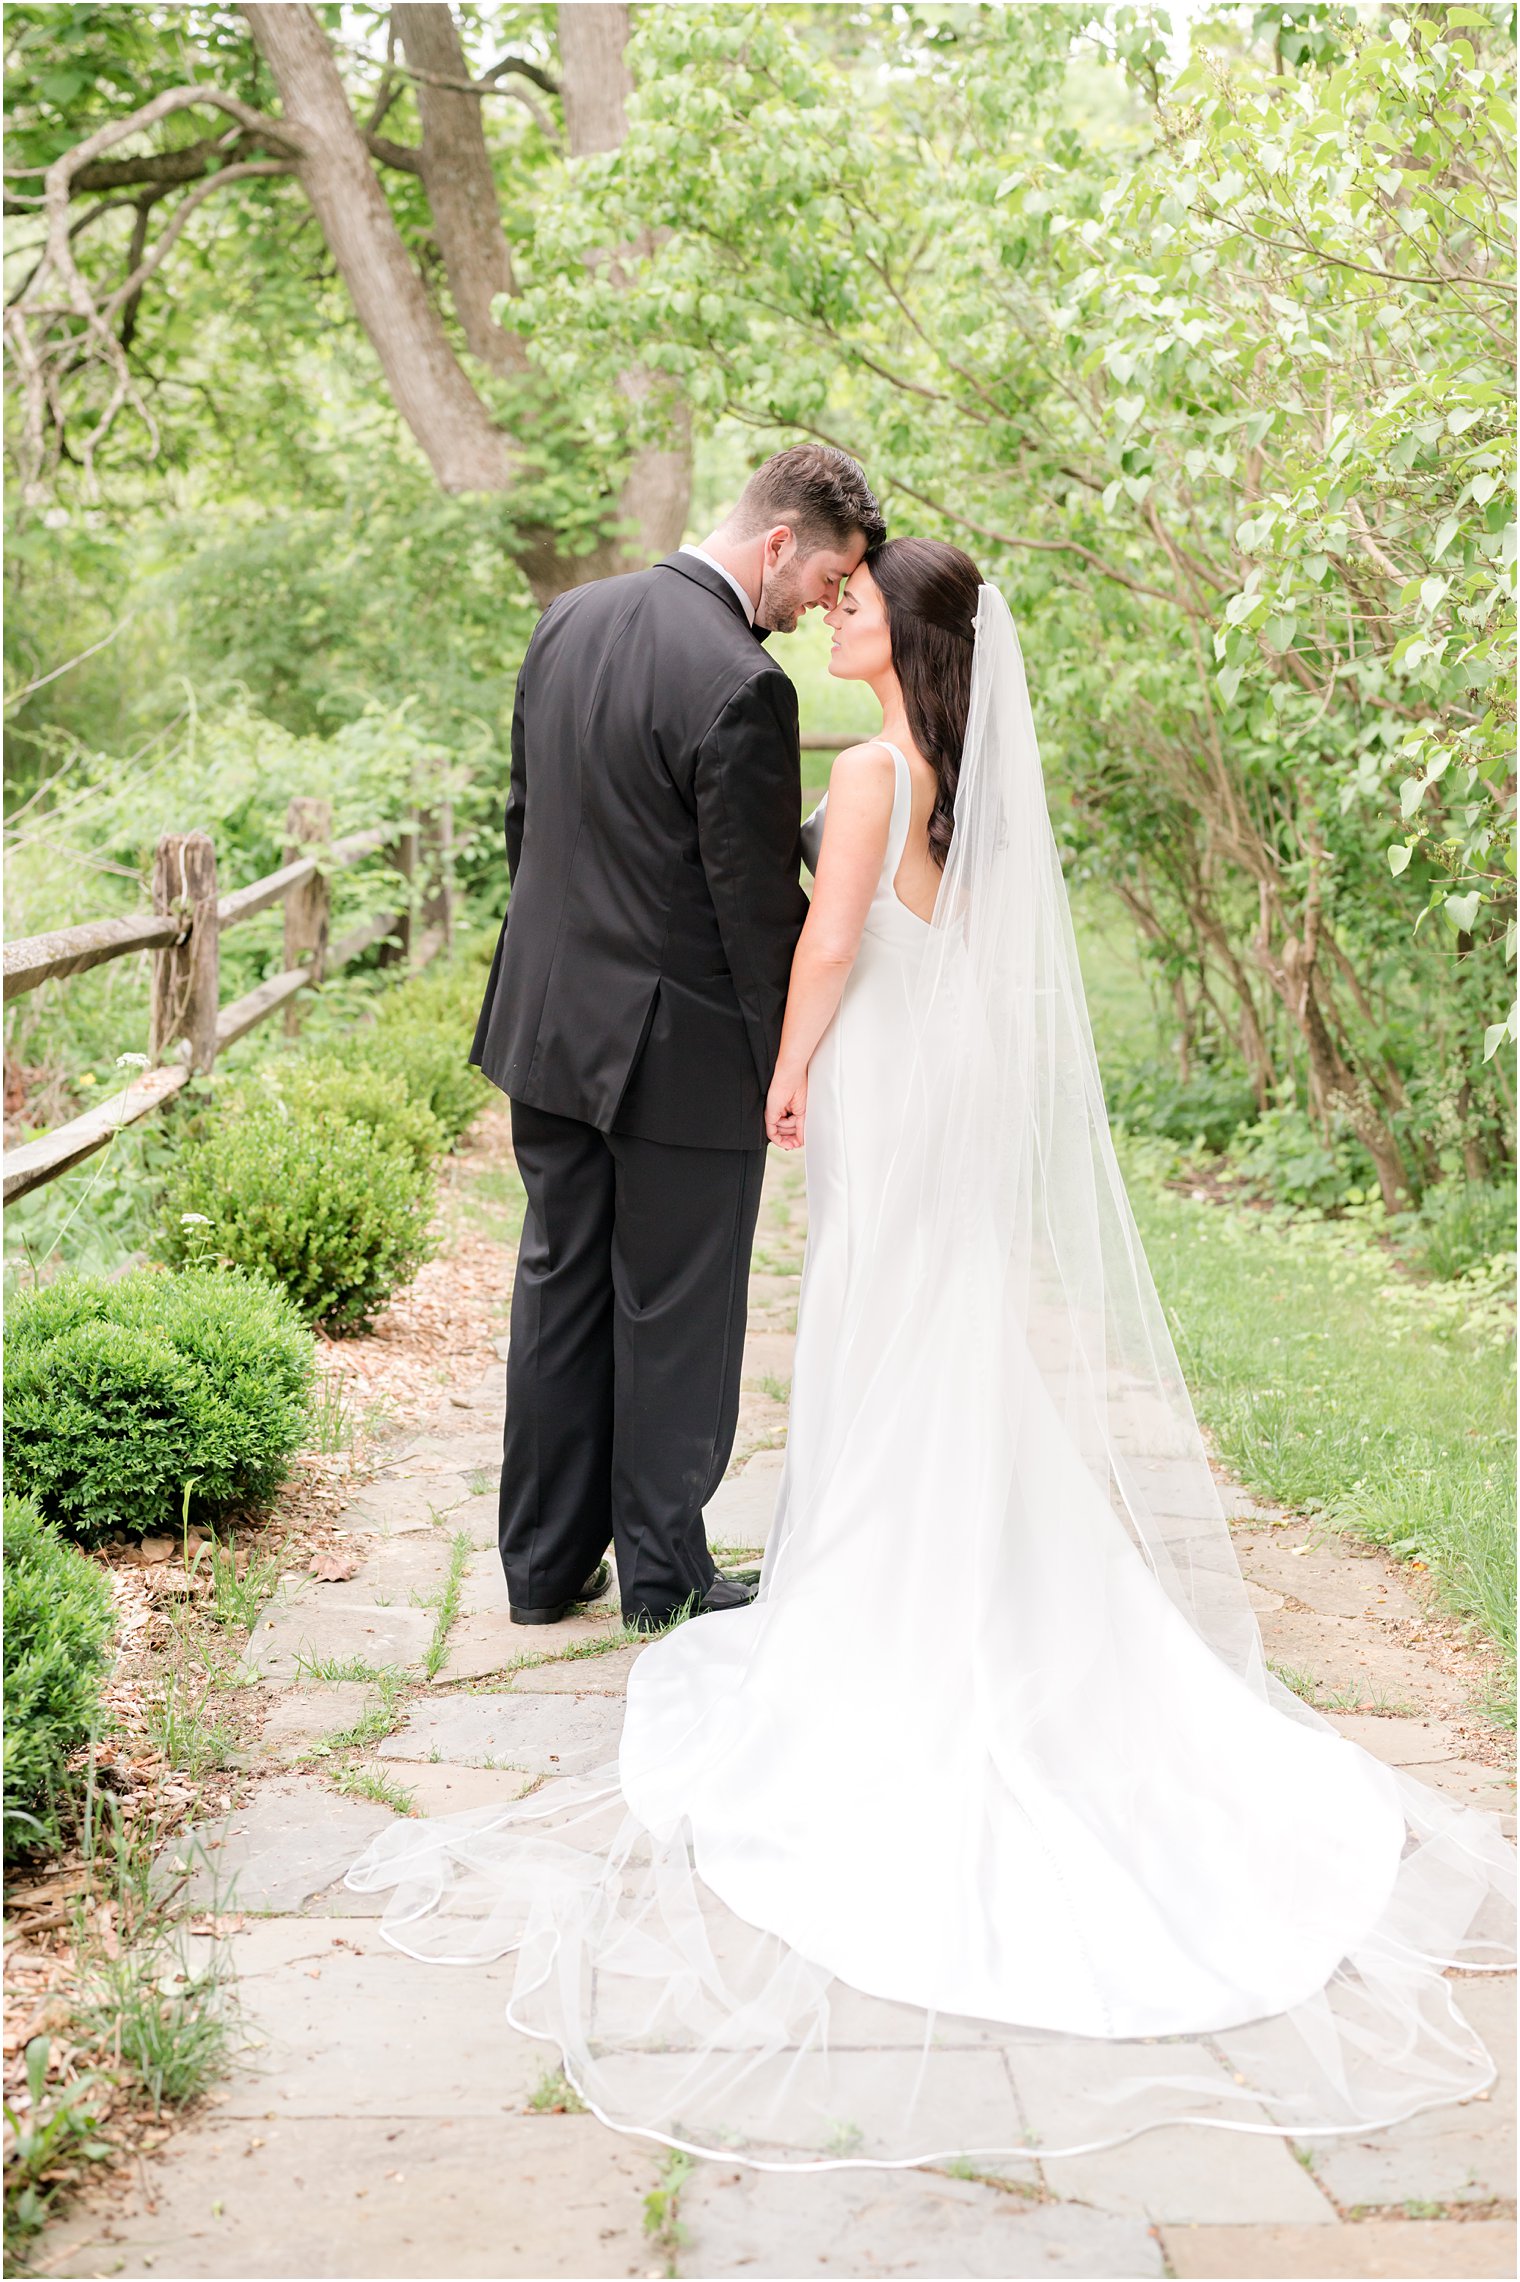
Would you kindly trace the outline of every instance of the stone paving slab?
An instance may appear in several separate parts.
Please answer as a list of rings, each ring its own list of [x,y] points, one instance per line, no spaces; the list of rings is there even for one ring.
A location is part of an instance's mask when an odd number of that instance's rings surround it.
[[[643,2231],[643,2199],[656,2182],[658,2153],[583,2116],[284,2118],[252,2131],[245,2120],[183,2132],[153,2165],[153,2210],[112,2201],[109,2216],[81,2215],[49,2232],[49,2273],[70,2278],[110,2274],[284,2282],[286,2277],[425,2278],[597,2282],[597,2278],[647,2275],[657,2263]]]
[[[1439,1720],[1330,1714],[1336,1729],[1386,1764],[1404,1768],[1424,1782],[1465,1804],[1498,1814],[1512,1836],[1516,1795],[1514,1776],[1503,1769],[1464,1758],[1455,1728]]]
[[[578,1657],[532,1666],[512,1676],[512,1693],[624,1696],[633,1665],[648,1644],[631,1644],[595,1657]]]
[[[1118,2145],[1091,2153],[1040,2157],[1043,2174],[1054,2192],[1155,2221],[1330,2223],[1336,2215],[1330,2203],[1296,2159],[1289,2141],[1273,2132],[1229,2132],[1205,2126],[1178,2124],[1150,2129]],[[1009,2045],[1006,2057],[1035,2146],[1056,2144],[1085,2111],[1086,2100],[1110,2073],[1119,2078],[1127,2064],[1122,2054],[1045,2045]],[[1211,2067],[1208,2055],[1197,2045],[1157,2046],[1155,2068],[1194,2078]],[[1265,2113],[1247,2109],[1241,2120],[1267,2122]],[[1225,2069],[1217,2068],[1222,2092],[1231,2086]]]
[[[259,1754],[287,1758],[305,1750],[312,1742],[352,1727],[375,1699],[375,1688],[364,1682],[325,1683],[283,1691],[264,1720],[259,1740]]]
[[[709,2161],[700,2164],[681,2190],[680,2217],[690,2236],[679,2262],[681,2272],[705,2277],[918,2276],[936,2278],[1070,2276],[1089,2282],[1120,2276],[1131,2282],[1164,2273],[1160,2246],[1146,2224],[1077,2205],[1039,2204],[993,2187],[917,2170],[768,2173]]]
[[[514,1956],[456,1971],[410,1957],[386,1940],[374,1922],[308,1916],[250,1921],[228,1938],[241,2001],[242,2055],[218,2105],[225,2116],[492,2116],[518,2112],[548,2070],[549,2048],[510,2029],[504,2013],[517,1968]]]
[[[507,1587],[496,1544],[493,1515],[493,1530],[489,1545],[473,1552],[461,1582],[459,1606],[461,1616],[479,1615],[494,1616],[507,1611]]]
[[[1328,1715],[1336,1730],[1388,1765],[1423,1770],[1432,1764],[1457,1757],[1461,1748],[1452,1725],[1434,1718],[1396,1717],[1333,1713]]]
[[[1370,1548],[1360,1550],[1353,1539],[1316,1537],[1310,1524],[1241,1534],[1237,1547],[1243,1572],[1257,1582],[1296,1599],[1321,1616],[1389,1622],[1419,1616],[1421,1605],[1407,1585],[1389,1570],[1386,1559]]]
[[[185,1893],[191,1906],[220,1908],[253,1912],[292,1912],[340,1877],[374,1832],[394,1821],[390,1810],[376,1803],[343,1796],[317,1778],[285,1772],[266,1781],[247,1805],[196,1825],[166,1842],[155,1858],[155,1877],[167,1879],[180,1859],[192,1866]]]
[[[1455,2222],[1380,2219],[1326,2228],[1219,2226],[1165,2227],[1161,2234],[1172,2273],[1188,2282],[1238,2277],[1240,2282],[1290,2282],[1290,2278],[1313,2278],[1313,2282],[1340,2282],[1340,2278],[1424,2278],[1424,2282],[1467,2282],[1467,2278],[1504,2278],[1512,2282],[1516,2272],[1516,2228],[1510,2220]]]
[[[367,1485],[338,1517],[338,1527],[347,1530],[378,1530],[397,1535],[409,1530],[430,1530],[438,1526],[435,1517],[445,1516],[476,1494],[462,1474],[451,1473],[423,1476],[411,1472],[381,1478]]]
[[[437,1612],[414,1606],[383,1607],[370,1603],[316,1597],[317,1590],[291,1602],[259,1623],[244,1655],[244,1670],[270,1683],[287,1686],[312,1675],[313,1663],[360,1661],[371,1668],[416,1666],[422,1660],[433,1635]]]
[[[415,1815],[432,1816],[472,1810],[482,1806],[504,1806],[521,1797],[537,1778],[523,1770],[467,1767],[448,1761],[389,1761],[385,1774],[412,1795]]]
[[[497,1551],[499,1522],[498,1511],[498,1493],[493,1490],[467,1498],[460,1506],[451,1509],[446,1518],[447,1533],[452,1537],[463,1531],[469,1535],[472,1545],[479,1549],[489,1549],[493,1559],[498,1592],[505,1601],[505,1587]]]
[[[499,1479],[503,1450],[502,1428],[500,1422],[493,1428],[461,1432],[425,1433],[414,1439],[397,1458],[411,1476],[449,1475],[479,1471]]]
[[[791,1377],[795,1353],[795,1337],[788,1331],[751,1327],[746,1336],[742,1364],[742,1377],[749,1380],[758,1380],[763,1377],[774,1377],[789,1383]]]
[[[436,1600],[446,1582],[450,1568],[452,1526],[393,1536],[369,1535],[353,1544],[349,1557],[362,1554],[360,1565],[351,1579],[317,1580],[314,1596],[324,1603],[347,1602],[375,1605],[415,1605],[426,1599]]]
[[[1224,2223],[1290,2221],[1307,2226],[1334,2223],[1336,2211],[1294,2156],[1290,2144],[1276,2135],[1227,2134],[1190,2125],[1150,2130],[1121,2145],[1093,2153],[1042,2159],[1041,2170],[1054,2194],[1154,2222]]]
[[[602,1613],[571,1617],[552,1627],[515,1626],[504,1602],[494,1613],[479,1612],[459,1617],[449,1633],[446,1660],[435,1677],[435,1686],[505,1674],[525,1655],[544,1653],[551,1645],[559,1649],[578,1641],[603,1637],[622,1620],[615,1600],[594,1605]]]
[[[709,1546],[715,1549],[728,1546],[761,1547],[766,1543],[776,1501],[784,1453],[781,1449],[756,1452],[739,1471],[724,1481],[703,1512]]]
[[[1396,1702],[1417,1703],[1428,1684],[1428,1663],[1419,1652],[1382,1635],[1362,1618],[1323,1616],[1303,1610],[1286,1609],[1262,1614],[1261,1628],[1269,1660],[1307,1672],[1329,1689],[1353,1692],[1360,1701],[1383,1698]]]
[[[1513,1975],[1454,1978],[1450,1984],[1456,2006],[1484,2042],[1501,2071],[1488,2097],[1435,2109],[1364,2137],[1345,2137],[1315,2143],[1314,2170],[1342,2206],[1394,2204],[1406,2200],[1450,2204],[1514,2197],[1516,2177],[1515,2100],[1516,2070],[1516,1989]]]
[[[492,1694],[428,1700],[412,1709],[400,1729],[380,1742],[381,1758],[425,1759],[435,1750],[442,1759],[477,1766],[491,1762],[535,1774],[576,1773],[616,1757],[623,1716],[621,1703],[610,1698]]]

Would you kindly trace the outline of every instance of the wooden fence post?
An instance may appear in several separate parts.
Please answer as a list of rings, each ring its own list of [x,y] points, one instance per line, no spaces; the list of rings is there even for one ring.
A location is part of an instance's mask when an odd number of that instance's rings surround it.
[[[418,866],[419,838],[417,821],[414,816],[398,833],[392,847],[389,860],[402,885],[403,897],[397,924],[381,945],[378,963],[383,966],[411,963],[415,933],[413,903]]]
[[[452,802],[439,791],[420,814],[420,836],[423,865],[424,893],[421,916],[425,929],[438,928],[443,951],[451,950],[453,943],[453,857]],[[442,783],[446,763],[440,759],[433,763],[429,773]]]
[[[290,971],[309,959],[313,983],[322,981],[328,938],[330,891],[328,876],[321,872],[290,890],[285,898],[283,967]],[[283,863],[297,862],[316,843],[330,842],[332,825],[331,802],[323,797],[296,796],[288,805]],[[301,1009],[295,997],[285,1002],[284,1026],[287,1036],[296,1034],[301,1024]]]
[[[154,952],[149,1048],[155,1066],[170,1059],[185,1060],[196,1074],[209,1072],[215,1062],[219,992],[219,933],[214,845],[205,831],[160,836],[154,855],[153,896],[155,914],[181,913],[188,930],[185,940]]]

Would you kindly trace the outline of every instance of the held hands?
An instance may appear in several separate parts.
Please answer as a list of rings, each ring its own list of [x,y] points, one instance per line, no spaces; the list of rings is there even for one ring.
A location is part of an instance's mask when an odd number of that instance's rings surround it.
[[[807,1072],[793,1073],[778,1065],[768,1094],[765,1113],[766,1132],[770,1141],[783,1150],[796,1150],[804,1145],[807,1092]]]

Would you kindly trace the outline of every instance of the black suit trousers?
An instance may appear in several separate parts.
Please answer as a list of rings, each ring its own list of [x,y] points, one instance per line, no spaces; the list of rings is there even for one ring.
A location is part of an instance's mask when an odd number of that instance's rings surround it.
[[[701,1515],[726,1470],[736,1429],[747,1309],[748,1263],[759,1206],[765,1151],[683,1147],[612,1132],[511,1100],[513,1147],[528,1199],[512,1304],[498,1541],[512,1607],[540,1609],[572,1598],[610,1545],[614,1548],[624,1615],[660,1621],[706,1590],[715,1574]]]

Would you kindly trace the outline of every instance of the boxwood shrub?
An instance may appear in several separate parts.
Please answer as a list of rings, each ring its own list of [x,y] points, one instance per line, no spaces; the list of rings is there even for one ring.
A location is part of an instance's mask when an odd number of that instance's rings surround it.
[[[290,1057],[271,1066],[261,1081],[295,1118],[309,1121],[326,1113],[366,1127],[384,1144],[402,1150],[419,1170],[429,1168],[447,1146],[448,1135],[426,1102],[384,1069],[345,1055],[325,1053]]]
[[[344,1052],[400,1081],[416,1101],[425,1102],[439,1120],[451,1142],[458,1139],[491,1097],[492,1086],[467,1059],[483,996],[493,945],[484,945],[484,956],[460,956],[437,962],[377,999],[374,1020],[344,1040]]]
[[[193,1518],[266,1504],[283,1480],[306,1427],[314,1368],[312,1336],[287,1298],[256,1275],[201,1267],[175,1274],[144,1267],[114,1280],[73,1275],[16,1296],[8,1307],[4,1378],[9,1483],[70,1535],[88,1544],[117,1529],[138,1533],[179,1524],[187,1482]]]
[[[479,1114],[492,1093],[489,1083],[466,1059],[470,1036],[438,1025],[424,1010],[405,1011],[356,1031],[344,1044],[344,1052],[392,1085],[403,1087],[411,1098],[425,1106],[437,1120],[448,1144],[455,1142]]]
[[[431,1225],[436,1186],[433,1161],[419,1162],[415,1138],[402,1136],[395,1116],[387,1133],[323,1100],[316,1086],[307,1100],[285,1102],[273,1088],[252,1083],[235,1089],[221,1104],[189,1123],[166,1185],[163,1214],[151,1246],[157,1256],[174,1264],[206,1258],[244,1267],[280,1285],[305,1318],[337,1334],[361,1329],[436,1248]]]
[[[110,1585],[106,1573],[73,1548],[28,1500],[5,1495],[3,1556],[5,1639],[3,1777],[4,1859],[61,1845],[76,1783],[68,1769],[69,1758],[85,1741],[99,1715],[101,1682],[108,1663],[113,1625]]]

